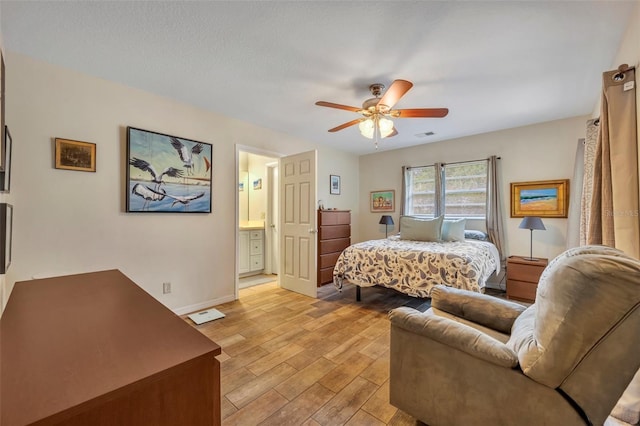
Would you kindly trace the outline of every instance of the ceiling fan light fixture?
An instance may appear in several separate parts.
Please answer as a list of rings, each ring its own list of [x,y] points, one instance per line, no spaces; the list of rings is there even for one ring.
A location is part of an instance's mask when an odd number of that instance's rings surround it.
[[[384,138],[388,136],[393,132],[394,124],[392,120],[383,117],[379,118],[378,123],[381,138]]]
[[[388,136],[393,132],[394,124],[392,120],[382,117],[374,116],[364,120],[359,123],[359,129],[361,134],[365,137],[370,139],[374,139],[376,131],[376,123],[377,125],[378,134],[380,138],[384,138]]]
[[[363,136],[370,139],[373,139],[374,135],[374,120],[371,118],[367,118],[369,119],[363,120],[359,123],[359,130],[362,135]]]

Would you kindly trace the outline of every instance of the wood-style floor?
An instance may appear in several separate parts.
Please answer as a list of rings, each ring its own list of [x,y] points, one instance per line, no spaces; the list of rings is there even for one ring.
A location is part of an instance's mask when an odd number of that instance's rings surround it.
[[[240,300],[216,306],[227,317],[195,327],[222,347],[221,361],[222,425],[278,425],[411,425],[422,424],[389,404],[389,332],[388,311],[398,306],[411,306],[424,312],[429,306],[431,300],[413,298],[388,289],[375,287],[362,289],[362,302],[355,302],[355,288],[347,284],[340,294],[331,284],[320,287],[318,300],[279,288],[273,282],[240,290]]]

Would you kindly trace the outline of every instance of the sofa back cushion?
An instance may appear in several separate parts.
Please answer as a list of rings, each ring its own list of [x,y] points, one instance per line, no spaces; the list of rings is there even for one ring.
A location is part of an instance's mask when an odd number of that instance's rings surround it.
[[[550,387],[556,388],[566,379],[594,346],[603,343],[614,344],[605,340],[606,336],[640,304],[640,261],[627,256],[622,252],[608,247],[589,246],[568,250],[553,260],[540,277],[535,304],[525,311],[514,323],[508,346],[518,354],[519,363],[525,375]]]

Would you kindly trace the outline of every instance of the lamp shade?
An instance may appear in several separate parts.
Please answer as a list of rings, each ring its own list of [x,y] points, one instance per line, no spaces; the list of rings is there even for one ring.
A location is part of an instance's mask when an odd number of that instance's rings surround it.
[[[391,225],[395,224],[394,223],[392,216],[388,215],[383,215],[380,220],[379,224]]]
[[[528,216],[523,218],[522,222],[520,223],[519,228],[523,229],[536,230],[546,230],[546,229],[542,221],[539,217],[534,217]]]

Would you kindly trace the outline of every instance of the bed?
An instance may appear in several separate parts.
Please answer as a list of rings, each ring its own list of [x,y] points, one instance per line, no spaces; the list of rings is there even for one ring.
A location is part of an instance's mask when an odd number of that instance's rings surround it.
[[[360,288],[378,285],[391,288],[414,297],[430,297],[432,287],[440,284],[483,293],[488,278],[495,272],[500,270],[500,258],[497,248],[490,242],[467,239],[462,241],[430,242],[401,239],[398,234],[385,239],[367,241],[351,245],[341,253],[334,268],[334,284],[340,290],[345,282],[357,285],[357,299],[360,300]]]

